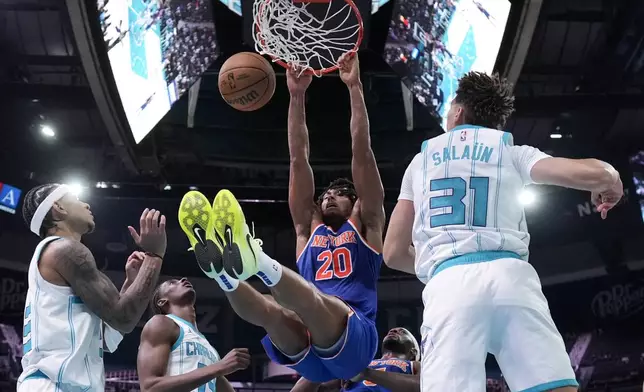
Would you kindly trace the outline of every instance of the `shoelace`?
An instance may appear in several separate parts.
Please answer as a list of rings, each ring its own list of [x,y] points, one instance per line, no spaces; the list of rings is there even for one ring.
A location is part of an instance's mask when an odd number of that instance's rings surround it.
[[[257,238],[255,238],[255,231],[254,222],[251,222],[251,236],[252,236],[254,241],[260,246],[260,249],[263,245],[263,241],[261,239]]]

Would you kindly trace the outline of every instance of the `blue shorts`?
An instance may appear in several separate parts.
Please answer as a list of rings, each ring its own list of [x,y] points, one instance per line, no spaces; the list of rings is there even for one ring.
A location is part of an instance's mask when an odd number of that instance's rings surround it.
[[[296,371],[303,377],[312,382],[324,382],[337,379],[348,380],[363,371],[369,364],[374,357],[378,348],[378,333],[374,321],[354,310],[348,317],[345,342],[339,352],[332,357],[324,358],[317,354],[315,348],[309,345],[303,358],[296,363],[284,355],[273,343],[267,335],[262,339],[262,343],[268,356],[273,362],[290,367]]]

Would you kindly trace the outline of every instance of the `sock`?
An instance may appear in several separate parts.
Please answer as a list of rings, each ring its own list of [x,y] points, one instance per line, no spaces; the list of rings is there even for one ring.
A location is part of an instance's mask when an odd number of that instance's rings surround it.
[[[218,283],[221,289],[227,292],[230,292],[236,290],[239,284],[238,280],[229,276],[224,270],[221,274],[215,276],[214,280]]]
[[[259,253],[258,262],[259,271],[255,274],[269,287],[275,286],[281,278],[282,274],[282,265],[267,255],[263,251]]]

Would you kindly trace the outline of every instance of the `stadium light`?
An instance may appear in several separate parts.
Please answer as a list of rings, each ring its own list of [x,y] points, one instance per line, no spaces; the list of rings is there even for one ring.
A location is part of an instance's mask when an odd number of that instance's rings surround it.
[[[191,186],[188,188],[192,191],[197,191],[198,189],[198,187],[196,186]]]
[[[554,134],[550,134],[550,138],[553,139],[560,139],[562,138],[562,134],[556,133],[552,133]]]
[[[532,190],[524,189],[519,194],[519,199],[520,203],[526,206],[533,204],[536,200],[536,195]]]
[[[170,191],[172,189],[171,185],[167,184],[169,185],[165,185],[163,189],[165,191]]]
[[[44,136],[48,138],[52,138],[55,137],[56,134],[54,130],[51,126],[46,125],[42,125],[41,128],[41,134]]]
[[[75,196],[80,197],[84,192],[86,188],[82,183],[78,182],[72,182],[67,185],[70,187],[71,191]]]

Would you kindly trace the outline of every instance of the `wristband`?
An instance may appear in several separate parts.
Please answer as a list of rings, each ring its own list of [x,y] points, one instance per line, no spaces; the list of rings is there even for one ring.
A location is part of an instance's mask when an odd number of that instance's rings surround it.
[[[161,259],[163,262],[163,257],[162,257],[159,255],[152,252],[147,252],[146,250],[145,255],[148,256]]]

